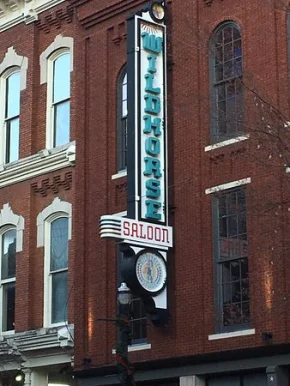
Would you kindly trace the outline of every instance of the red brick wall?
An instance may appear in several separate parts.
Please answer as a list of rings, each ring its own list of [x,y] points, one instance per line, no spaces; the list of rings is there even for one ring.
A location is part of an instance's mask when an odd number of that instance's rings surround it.
[[[287,300],[289,285],[286,279],[289,263],[284,247],[287,218],[283,207],[267,216],[264,209],[269,198],[281,200],[285,173],[279,173],[264,162],[269,155],[266,150],[256,153],[256,142],[250,140],[214,151],[204,152],[204,147],[210,144],[209,115],[209,88],[208,45],[211,33],[218,24],[225,20],[232,20],[240,25],[243,44],[244,81],[252,88],[286,114],[288,113],[288,78],[286,30],[286,18],[284,12],[275,12],[268,2],[227,0],[214,0],[210,7],[199,1],[168,1],[169,22],[168,29],[168,51],[171,64],[168,72],[169,152],[170,205],[175,208],[171,215],[171,223],[174,227],[174,247],[169,256],[169,303],[171,318],[168,329],[148,328],[148,339],[153,349],[129,354],[132,360],[140,361],[262,345],[261,331],[273,331],[274,344],[287,342]],[[98,318],[113,318],[115,314],[116,278],[116,250],[114,242],[102,240],[98,237],[98,220],[100,215],[126,210],[125,178],[110,180],[116,172],[116,100],[118,75],[126,60],[125,18],[132,9],[132,2],[75,2],[76,14],[75,76],[77,85],[76,102],[78,110],[76,120],[78,148],[78,156],[76,180],[80,182],[76,191],[77,211],[75,219],[78,235],[76,246],[76,281],[79,285],[75,298],[77,311],[75,316],[76,330],[75,365],[80,369],[84,357],[92,358],[92,367],[115,363],[111,351],[116,341],[115,328],[111,323],[98,322]],[[203,194],[206,188],[251,176],[252,182],[246,189],[249,206],[248,215],[250,283],[252,327],[256,329],[256,335],[208,342],[208,335],[215,332],[211,203],[211,196]],[[246,103],[250,104],[248,120],[254,120],[252,95],[247,92]],[[144,2],[137,1],[135,10]],[[262,207],[257,213],[257,203]]]
[[[16,331],[23,331],[43,327],[43,297],[44,275],[43,271],[44,261],[44,247],[37,248],[37,230],[36,223],[38,214],[51,203],[56,196],[73,204],[73,215],[75,207],[74,191],[75,179],[73,166],[42,175],[1,189],[0,202],[0,209],[8,202],[14,213],[24,217],[25,227],[23,234],[23,250],[17,254],[16,293],[16,318],[15,327]],[[58,34],[74,37],[74,26],[68,16],[65,20],[64,15],[70,13],[67,9],[68,4],[64,3],[59,6],[40,14],[38,22],[27,25],[22,23],[1,33],[0,38],[0,61],[2,61],[9,47],[13,46],[17,54],[28,58],[27,84],[26,89],[21,92],[20,139],[20,158],[27,157],[45,148],[46,102],[46,84],[40,86],[40,68],[39,61],[41,53],[52,43]],[[69,287],[71,291],[69,301],[69,322],[73,322],[74,314],[73,288],[74,280],[74,238],[70,241],[69,264]],[[71,139],[75,139],[75,117],[74,108],[71,110]],[[72,73],[72,104],[74,104],[74,92],[75,88],[74,73]],[[67,184],[57,183],[54,178],[69,182]],[[42,191],[43,182],[48,188]],[[73,233],[75,228],[73,223]]]
[[[290,291],[287,276],[290,268],[286,245],[288,224],[287,205],[279,207],[268,215],[265,209],[269,198],[280,201],[287,196],[286,176],[268,163],[269,152],[264,149],[257,151],[257,142],[251,140],[205,153],[203,148],[210,144],[208,44],[212,30],[224,20],[233,20],[240,25],[242,34],[244,74],[245,83],[286,114],[288,114],[288,76],[286,30],[286,18],[284,12],[277,12],[265,1],[214,0],[209,8],[202,0],[188,1],[169,1],[168,50],[170,65],[168,70],[169,156],[169,186],[171,211],[170,220],[174,230],[174,248],[169,255],[169,307],[171,318],[168,329],[148,328],[148,339],[153,349],[130,354],[132,361],[141,361],[263,345],[260,332],[272,331],[275,344],[287,342],[289,325],[288,298]],[[73,203],[73,238],[70,244],[70,280],[75,296],[70,298],[70,321],[75,321],[75,368],[81,368],[85,357],[92,358],[92,367],[115,363],[111,352],[116,340],[114,324],[97,321],[101,318],[114,319],[116,291],[116,248],[114,242],[101,240],[98,235],[98,220],[101,215],[126,210],[126,178],[112,180],[111,176],[116,173],[116,100],[118,76],[126,61],[126,17],[128,13],[141,8],[145,1],[71,1],[74,11],[73,22],[61,15],[72,12],[65,3],[40,15],[37,23],[17,26],[0,34],[0,59],[12,44],[19,55],[27,56],[29,60],[27,87],[21,94],[21,156],[27,156],[45,148],[45,134],[46,84],[40,86],[39,56],[59,33],[74,37],[74,69],[72,77],[72,138],[77,140],[77,162],[70,191],[60,189],[58,196]],[[252,327],[256,329],[256,335],[208,342],[208,335],[215,333],[213,255],[212,242],[211,197],[204,194],[206,188],[251,176],[252,181],[247,190],[249,213],[248,217],[250,282]],[[43,248],[36,248],[36,218],[38,213],[51,202],[56,195],[50,189],[45,197],[31,189],[31,184],[58,175],[63,177],[67,169],[33,179],[1,190],[0,207],[8,201],[14,212],[25,217],[24,248],[18,257],[17,278],[17,330],[40,327],[42,323],[43,281]],[[247,118],[253,123],[256,116],[251,93],[247,93],[245,100],[250,107],[247,111]]]

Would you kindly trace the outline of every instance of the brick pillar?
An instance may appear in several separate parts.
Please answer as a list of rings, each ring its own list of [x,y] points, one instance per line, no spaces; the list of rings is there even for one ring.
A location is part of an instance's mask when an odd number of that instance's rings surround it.
[[[286,371],[282,368],[278,366],[270,366],[266,368],[267,378],[267,386],[288,386],[288,376]]]
[[[180,377],[180,386],[205,386],[205,379],[202,377],[197,376],[193,375],[192,376],[188,376]]]

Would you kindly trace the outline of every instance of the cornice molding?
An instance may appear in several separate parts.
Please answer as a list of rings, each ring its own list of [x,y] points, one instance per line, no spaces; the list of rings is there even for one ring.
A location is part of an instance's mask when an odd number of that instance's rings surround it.
[[[24,22],[25,24],[29,24],[37,20],[40,13],[53,7],[65,1],[66,0],[0,0],[0,32],[8,29],[20,23]]]
[[[6,365],[10,362],[13,365],[21,363],[23,367],[34,367],[33,358],[38,357],[39,353],[41,353],[43,365],[47,364],[51,364],[51,356],[53,352],[54,362],[58,363],[60,361],[60,363],[65,362],[70,363],[74,345],[74,327],[73,323],[68,325],[55,328],[43,328],[10,335],[0,335],[0,360],[5,361]],[[60,360],[57,358],[64,355],[66,356]],[[0,368],[0,373],[4,370]]]
[[[34,155],[0,167],[0,188],[27,180],[37,176],[41,175],[74,165],[75,163],[75,143],[70,143],[70,144],[49,150],[45,149]]]
[[[75,7],[79,7],[82,11],[78,13],[78,19],[81,25],[86,29],[112,18],[113,17],[130,10],[131,9],[137,9],[144,4],[148,2],[148,0],[122,0],[108,6],[104,8],[97,9],[92,13],[92,7],[88,3],[88,12],[85,8],[89,0],[71,0],[70,3]]]

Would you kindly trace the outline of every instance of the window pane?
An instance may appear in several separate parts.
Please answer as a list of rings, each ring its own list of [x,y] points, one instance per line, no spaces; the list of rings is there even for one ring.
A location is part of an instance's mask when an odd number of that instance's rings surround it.
[[[15,316],[15,283],[11,283],[3,285],[3,318],[2,327],[3,331],[5,331],[14,330]]]
[[[59,218],[55,220],[51,223],[51,252],[50,271],[52,272],[60,269],[64,269],[68,267],[68,218]]]
[[[69,143],[70,139],[70,103],[71,102],[67,101],[55,105],[55,124],[54,129],[55,133],[54,138],[55,138],[54,143],[55,141],[54,146],[58,146]]]
[[[67,53],[62,55],[54,61],[54,67],[53,90],[53,103],[57,103],[63,100],[70,98],[70,55],[71,54]]]
[[[214,199],[218,203],[214,207],[216,211],[215,219],[216,223],[215,228],[215,248],[217,267],[217,292],[219,295],[218,303],[221,307],[220,312],[223,320],[222,327],[233,327],[240,324],[249,323],[250,314],[249,307],[249,298],[248,259],[246,219],[246,199],[244,189],[236,189],[216,196]]]
[[[7,121],[6,143],[6,163],[12,162],[18,160],[19,158],[19,119],[18,117]]]
[[[124,73],[124,75],[120,77],[118,86],[119,90],[118,95],[118,113],[117,136],[117,160],[118,164],[117,166],[119,171],[126,169],[127,165],[127,116],[128,112],[127,97],[127,73]]]
[[[60,272],[52,275],[52,311],[51,322],[54,323],[62,322],[67,320],[67,311],[68,289],[68,272]]]
[[[215,97],[213,101],[211,115],[218,118],[216,123],[213,119],[212,128],[212,134],[215,141],[225,139],[242,132],[242,127],[241,123],[242,115],[242,91],[241,87],[242,71],[242,48],[240,32],[234,25],[225,24],[213,37],[211,66],[214,80],[212,86]]]
[[[8,119],[12,117],[18,116],[20,111],[20,72],[16,72],[11,75],[8,78],[6,82],[6,111],[5,118]]]
[[[12,229],[14,230],[10,230],[3,234],[2,239],[2,257],[1,272],[1,276],[2,280],[15,277],[16,267],[16,230]]]
[[[131,329],[133,342],[137,343],[138,341],[142,341],[146,340],[147,336],[147,325],[146,327],[147,319],[146,314],[144,308],[143,303],[140,298],[135,298],[132,300],[131,311],[131,317],[132,315],[131,324]]]

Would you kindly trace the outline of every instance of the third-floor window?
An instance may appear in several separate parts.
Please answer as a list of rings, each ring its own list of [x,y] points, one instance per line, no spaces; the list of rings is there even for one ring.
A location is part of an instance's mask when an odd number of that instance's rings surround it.
[[[20,71],[16,70],[6,77],[5,82],[5,108],[4,123],[5,129],[4,136],[5,140],[4,144],[5,148],[5,163],[9,163],[18,160],[19,156],[19,126],[20,118],[19,120],[20,112]]]
[[[70,141],[70,52],[64,52],[57,55],[53,61],[52,96],[52,110],[53,142],[53,147],[58,146],[66,144]]]

